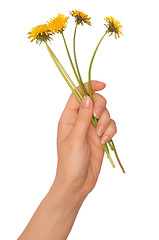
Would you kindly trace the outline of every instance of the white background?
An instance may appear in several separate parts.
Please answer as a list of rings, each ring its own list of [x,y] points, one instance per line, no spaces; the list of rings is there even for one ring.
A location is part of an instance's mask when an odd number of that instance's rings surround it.
[[[71,0],[63,1],[36,1],[16,1],[3,1],[1,8],[0,21],[1,25],[0,36],[1,75],[0,80],[0,240],[17,239],[27,224],[37,207],[48,191],[54,179],[57,161],[56,138],[58,121],[70,94],[69,89],[54,65],[44,45],[39,46],[27,40],[27,34],[33,26],[44,23],[50,18],[60,13],[68,15],[70,10],[77,9],[86,13],[92,17],[92,27],[87,26],[79,27],[77,34],[77,54],[83,80],[87,82],[87,73],[90,59],[97,43],[105,30],[103,18],[111,15],[120,20],[123,27],[124,36],[116,41],[113,37],[104,39],[93,64],[92,79],[103,81],[108,85],[101,93],[108,101],[108,108],[112,117],[117,123],[118,132],[114,139],[119,155],[127,173],[123,175],[113,155],[117,168],[113,169],[105,156],[100,176],[96,187],[83,204],[68,239],[72,240],[91,239],[110,240],[159,239],[158,227],[159,223],[159,186],[159,162],[158,141],[159,127],[158,102],[159,104],[158,87],[159,78],[158,67],[159,55],[158,12],[157,1],[136,0],[132,1],[121,0],[107,1],[75,1]],[[61,36],[57,34],[51,46],[73,77]],[[65,34],[71,52],[74,27],[74,20],[70,18]]]

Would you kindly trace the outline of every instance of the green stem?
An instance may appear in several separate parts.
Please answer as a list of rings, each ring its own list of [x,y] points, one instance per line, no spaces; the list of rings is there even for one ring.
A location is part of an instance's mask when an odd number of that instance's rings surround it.
[[[89,90],[89,94],[92,100],[93,100],[91,85],[91,72],[93,61],[95,57],[97,51],[103,39],[106,35],[109,32],[107,31],[106,31],[100,40],[93,54],[90,64],[88,74],[88,82]],[[124,174],[125,172],[125,171],[119,159],[114,143],[112,139],[108,142],[108,143],[112,151],[113,150],[115,154],[115,155],[120,166]],[[106,145],[107,146],[103,146],[103,147],[107,154],[107,156],[112,164],[113,167],[113,165],[115,166],[110,156],[108,146]],[[96,121],[93,122],[96,124]]]
[[[54,53],[54,57],[57,62],[64,73],[74,88],[82,100],[83,97],[78,89],[68,74],[58,59]]]
[[[92,100],[93,100],[92,92],[91,85],[91,72],[93,61],[99,46],[103,39],[107,33],[109,31],[106,31],[100,40],[94,52],[90,63],[88,75],[88,80],[89,90],[89,94]]]
[[[71,79],[70,78],[69,76],[69,80],[67,79],[66,74],[68,77],[68,75],[64,69],[55,55],[51,49],[48,45],[47,42],[45,42],[47,49],[50,54],[50,55],[52,58],[55,64],[63,77],[70,88],[76,97],[79,101],[80,103],[82,100],[82,96],[77,88],[73,88],[69,81],[70,80],[71,80],[71,83],[73,83]]]
[[[111,150],[114,151],[114,147],[112,146],[111,139],[108,143]]]
[[[112,144],[113,150],[117,159],[118,162],[124,174],[125,172],[125,171],[121,163],[116,150],[113,140],[111,139],[109,142]]]
[[[107,144],[102,144],[103,148],[104,149],[111,164],[114,169],[115,165],[109,153],[109,150]],[[101,140],[101,137],[100,138]]]
[[[81,102],[83,97],[82,96],[78,89],[77,88],[74,84],[73,82],[60,62],[54,53],[48,45],[47,42],[45,42],[47,49],[54,62],[61,74],[72,91],[76,97],[79,102]],[[114,168],[115,166],[110,156],[109,151],[107,144],[102,144],[103,148],[106,153],[109,160],[113,167]],[[96,128],[98,122],[98,118],[97,120],[93,115],[92,120],[92,122]],[[115,153],[116,154],[117,154],[116,150]],[[74,89],[73,87],[74,85]],[[101,140],[101,137],[100,138]]]
[[[87,91],[83,83],[80,73],[77,61],[76,55],[75,44],[76,32],[78,24],[76,23],[74,34],[73,45],[74,58],[76,67],[79,77],[78,79],[77,79],[82,92],[84,95],[88,95]]]
[[[78,76],[75,68],[72,60],[70,55],[66,41],[64,35],[62,31],[62,35],[64,42],[65,46],[69,59],[73,70],[76,78],[79,83],[79,77]]]

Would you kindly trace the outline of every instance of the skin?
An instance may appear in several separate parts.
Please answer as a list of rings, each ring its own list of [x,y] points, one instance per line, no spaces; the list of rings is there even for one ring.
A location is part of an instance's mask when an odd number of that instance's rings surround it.
[[[103,148],[98,135],[102,135],[101,141],[109,141],[117,131],[115,122],[110,117],[110,115],[106,107],[106,99],[94,91],[99,91],[105,88],[105,84],[97,81],[92,81],[92,85],[94,104],[89,96],[85,96],[80,104],[72,93],[62,114],[58,124],[57,142],[58,162],[56,174],[54,181],[48,193],[40,204],[26,228],[19,238],[19,240],[65,240],[70,232],[78,212],[84,200],[93,189],[95,187],[100,171],[104,154]],[[92,116],[95,115],[99,120],[96,129],[91,122]],[[85,83],[85,86],[88,92],[88,83]]]

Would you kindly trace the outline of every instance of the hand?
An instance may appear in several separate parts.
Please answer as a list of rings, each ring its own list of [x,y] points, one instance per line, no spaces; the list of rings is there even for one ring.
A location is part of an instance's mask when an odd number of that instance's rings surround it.
[[[63,184],[69,184],[73,188],[80,189],[86,195],[93,189],[96,183],[101,167],[104,154],[103,148],[98,135],[103,135],[101,140],[108,141],[113,137],[117,130],[115,122],[110,118],[110,114],[106,108],[106,99],[102,96],[94,92],[101,90],[105,88],[105,84],[101,82],[96,81],[92,81],[92,88],[93,94],[94,104],[89,96],[84,96],[81,105],[72,93],[63,112],[59,121],[58,127],[57,140],[58,162],[56,176],[55,181],[59,181]],[[99,119],[96,130],[91,121],[93,114]],[[88,83],[86,83],[85,86],[88,92]]]
[[[62,240],[66,239],[71,229],[83,201],[90,191],[94,188],[100,171],[104,153],[103,148],[98,135],[96,134],[103,134],[102,139],[106,141],[110,140],[116,132],[116,127],[115,122],[111,119],[108,111],[106,108],[106,100],[100,95],[94,92],[104,89],[105,84],[97,81],[92,81],[92,85],[94,104],[88,96],[84,97],[81,104],[77,101],[76,97],[72,94],[69,99],[59,121],[57,139],[58,161],[56,176],[53,184],[50,190],[39,206],[26,228],[19,238],[19,240],[34,239],[42,240],[45,239],[58,239]],[[93,114],[95,114],[99,119],[96,130],[91,121]],[[88,85],[86,82],[85,86],[88,92]]]

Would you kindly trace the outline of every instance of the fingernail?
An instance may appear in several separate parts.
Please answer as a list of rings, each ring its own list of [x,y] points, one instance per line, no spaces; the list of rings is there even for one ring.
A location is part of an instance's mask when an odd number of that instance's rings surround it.
[[[103,134],[105,129],[104,126],[100,126],[97,131],[97,135],[100,136]]]
[[[106,136],[102,138],[101,143],[104,144],[107,142],[108,142],[109,138],[110,137]]]
[[[82,107],[89,108],[91,105],[91,98],[90,97],[86,95],[87,96],[84,96],[81,103]]]
[[[98,118],[97,119],[101,116],[102,112],[102,109],[100,108],[96,108],[94,113],[94,117]]]

